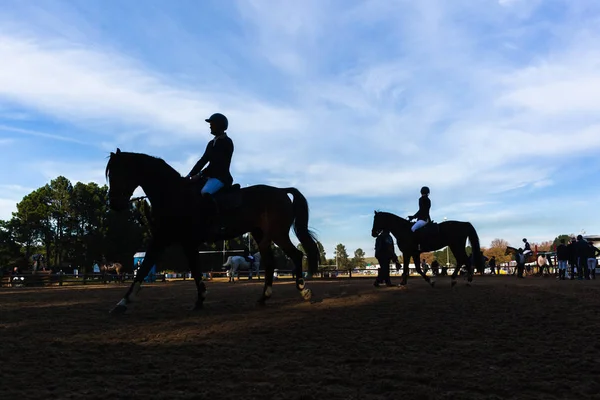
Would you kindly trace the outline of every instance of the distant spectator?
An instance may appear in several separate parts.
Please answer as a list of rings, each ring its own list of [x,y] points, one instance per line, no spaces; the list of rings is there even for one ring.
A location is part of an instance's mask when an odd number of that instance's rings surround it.
[[[516,271],[517,269],[517,278],[524,278],[523,273],[524,275],[525,263],[525,257],[524,252],[522,248],[519,248],[516,254],[515,255],[515,260],[517,264]]]
[[[575,251],[577,259],[578,276],[578,280],[584,280],[582,279],[590,280],[587,261],[589,252],[589,246],[588,242],[583,239],[582,235],[577,235],[577,241],[575,244]]]
[[[542,254],[541,253],[538,257],[537,261],[539,269],[539,275],[544,276],[549,276],[550,272],[548,266],[548,261],[546,255]],[[546,270],[547,274],[544,273],[544,270]]]
[[[576,239],[573,237],[570,242],[567,246],[569,259],[570,271],[570,278],[571,280],[575,279],[575,275],[578,268],[577,265],[577,258]]]
[[[492,256],[489,261],[488,264],[488,265],[490,269],[490,273],[492,274],[496,274],[496,260],[495,256]]]
[[[556,247],[557,260],[559,272],[558,279],[563,280],[567,279],[568,277],[567,265],[569,260],[569,250],[565,243],[565,239],[560,239],[560,244]]]
[[[434,260],[431,265],[431,267],[433,275],[437,276],[440,275],[440,265],[438,261],[436,260]]]
[[[595,272],[597,264],[597,256],[600,255],[600,250],[595,247],[590,243],[588,241],[588,248],[587,269],[587,273],[588,273],[587,277],[590,279],[595,279],[596,272]]]

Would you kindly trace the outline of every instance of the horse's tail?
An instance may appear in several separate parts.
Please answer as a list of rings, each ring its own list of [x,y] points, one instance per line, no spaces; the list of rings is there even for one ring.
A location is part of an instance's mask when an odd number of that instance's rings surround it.
[[[228,256],[227,261],[221,266],[226,267],[230,267],[232,266],[231,261],[232,263],[232,256]]]
[[[468,238],[471,245],[472,251],[473,262],[474,266],[476,266],[479,271],[483,272],[483,259],[481,251],[480,243],[478,235],[475,229],[471,223],[468,223]]]
[[[295,188],[291,187],[283,189],[285,192],[293,195],[293,209],[294,219],[293,226],[294,232],[306,253],[308,261],[308,267],[311,274],[317,273],[320,256],[315,234],[308,228],[309,213],[309,209],[307,201],[303,194]]]

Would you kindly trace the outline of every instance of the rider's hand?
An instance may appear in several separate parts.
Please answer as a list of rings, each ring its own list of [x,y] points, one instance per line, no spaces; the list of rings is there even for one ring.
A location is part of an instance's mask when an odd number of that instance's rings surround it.
[[[190,179],[191,182],[197,182],[201,179],[201,175],[199,174],[198,174],[191,176]]]

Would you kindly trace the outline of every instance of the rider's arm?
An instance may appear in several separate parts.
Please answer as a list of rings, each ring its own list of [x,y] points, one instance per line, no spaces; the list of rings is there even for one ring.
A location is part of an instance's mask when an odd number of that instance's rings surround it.
[[[193,176],[196,175],[201,172],[202,169],[210,160],[209,146],[213,143],[211,141],[207,146],[203,155],[198,161],[187,176],[188,178]]]

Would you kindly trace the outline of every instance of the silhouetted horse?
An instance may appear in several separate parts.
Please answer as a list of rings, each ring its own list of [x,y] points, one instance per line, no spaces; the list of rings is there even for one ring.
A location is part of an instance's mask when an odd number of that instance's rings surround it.
[[[200,195],[200,187],[185,179],[162,159],[138,153],[122,152],[118,148],[116,153],[111,153],[106,169],[106,175],[109,181],[109,204],[112,209],[117,211],[129,209],[130,199],[135,189],[141,186],[152,206],[151,225],[151,239],[141,266],[132,284],[121,301],[110,312],[122,313],[138,293],[142,282],[165,249],[170,245],[179,243],[183,248],[196,284],[198,295],[194,309],[201,308],[206,295],[206,288],[202,278],[198,249],[200,243],[229,239],[250,232],[257,243],[261,256],[261,263],[265,271],[265,285],[258,303],[263,304],[272,294],[274,256],[270,246],[273,241],[292,260],[297,270],[301,271],[303,254],[290,240],[289,233],[291,226],[306,252],[310,274],[318,271],[319,251],[312,232],[308,228],[309,209],[305,197],[295,188],[280,188],[264,185],[256,185],[241,189],[236,185],[221,189],[215,196],[219,211],[219,219],[207,215],[207,211],[215,208],[213,201]],[[307,288],[301,274],[296,279],[296,287],[307,301],[313,293]],[[288,194],[293,194],[293,201],[289,198]]]
[[[382,230],[387,229],[395,236],[398,247],[403,255],[403,272],[401,285],[406,285],[409,272],[409,263],[412,256],[417,272],[434,287],[435,281],[426,276],[420,267],[420,253],[434,251],[446,246],[449,246],[457,261],[457,265],[452,275],[452,286],[456,285],[456,277],[462,265],[466,266],[468,273],[468,285],[473,281],[473,267],[465,249],[467,238],[470,242],[476,263],[480,268],[482,260],[479,239],[477,234],[471,223],[458,221],[447,221],[439,224],[431,222],[414,232],[410,231],[413,223],[405,219],[391,213],[375,211],[372,230],[372,236],[377,237]],[[420,250],[417,242],[417,237],[420,244]]]

